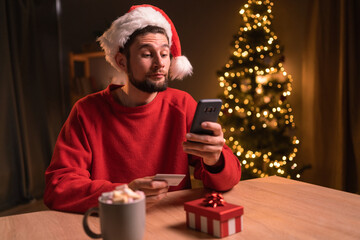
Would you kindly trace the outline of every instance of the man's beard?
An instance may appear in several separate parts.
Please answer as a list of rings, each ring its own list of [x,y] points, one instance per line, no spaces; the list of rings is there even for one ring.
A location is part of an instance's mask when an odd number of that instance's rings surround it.
[[[165,75],[165,77],[164,81],[160,83],[156,81],[152,81],[146,78],[145,78],[142,80],[135,79],[131,71],[129,71],[128,78],[131,84],[141,91],[149,93],[159,92],[163,91],[167,89],[169,80],[168,79],[168,75]]]

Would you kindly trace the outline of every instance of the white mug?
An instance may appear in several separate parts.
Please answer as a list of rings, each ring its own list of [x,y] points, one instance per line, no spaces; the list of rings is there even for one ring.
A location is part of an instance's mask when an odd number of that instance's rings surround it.
[[[94,238],[102,238],[105,240],[113,240],[117,239],[128,240],[139,240],[143,239],[145,229],[146,207],[146,203],[145,196],[139,199],[129,203],[107,203],[103,201],[101,195],[99,198],[99,207],[90,208],[85,214],[83,220],[83,226],[86,233],[89,237]],[[89,228],[88,223],[87,217],[97,212],[100,218],[101,232],[100,234],[95,233]]]

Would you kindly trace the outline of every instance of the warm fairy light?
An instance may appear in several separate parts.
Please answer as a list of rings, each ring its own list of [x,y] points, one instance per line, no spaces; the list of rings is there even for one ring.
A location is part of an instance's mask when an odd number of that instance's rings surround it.
[[[299,166],[293,161],[298,151],[297,147],[300,142],[295,135],[286,144],[274,134],[274,139],[265,137],[266,135],[256,136],[257,134],[277,132],[293,128],[295,124],[291,106],[286,98],[291,95],[293,78],[286,72],[281,59],[280,60],[282,48],[278,39],[271,26],[273,18],[272,11],[273,2],[269,0],[249,0],[239,11],[244,23],[238,30],[238,34],[233,43],[233,52],[228,62],[224,65],[224,69],[219,76],[219,85],[223,90],[223,99],[224,103],[219,115],[225,122],[223,132],[226,137],[226,142],[238,158],[245,171],[255,177],[265,177],[271,175],[277,175],[289,178],[300,178],[299,174],[292,172]],[[276,145],[288,144],[290,148],[285,153]],[[255,31],[259,32],[255,42],[252,35]],[[262,148],[258,147],[251,142],[261,142]],[[264,153],[263,149],[272,149]],[[260,32],[264,36],[261,40]],[[261,139],[252,139],[254,136]],[[249,140],[247,135],[252,136]],[[271,142],[268,146],[266,141]],[[276,141],[275,145],[271,141]]]

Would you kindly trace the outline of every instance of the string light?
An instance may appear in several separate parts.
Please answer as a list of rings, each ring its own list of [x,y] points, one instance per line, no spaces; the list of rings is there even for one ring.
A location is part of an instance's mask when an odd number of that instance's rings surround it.
[[[300,142],[296,136],[289,137],[290,141],[280,143],[287,145],[289,150],[284,152],[276,149],[282,139],[275,139],[279,132],[291,133],[294,131],[286,131],[282,129],[291,129],[295,127],[293,111],[286,98],[291,95],[292,88],[291,84],[294,79],[286,72],[282,62],[281,48],[278,39],[271,26],[273,17],[272,10],[273,2],[269,0],[249,0],[239,11],[244,23],[239,29],[238,34],[235,38],[233,51],[230,58],[219,75],[219,86],[224,90],[224,104],[219,115],[222,122],[224,135],[227,143],[239,159],[245,171],[257,177],[264,177],[275,174],[280,176],[300,178],[300,173],[292,174],[299,166],[294,162]],[[255,42],[252,35],[253,31],[258,37]],[[275,140],[275,144],[270,143]],[[274,137],[265,137],[270,135]],[[260,148],[257,146],[265,146]]]

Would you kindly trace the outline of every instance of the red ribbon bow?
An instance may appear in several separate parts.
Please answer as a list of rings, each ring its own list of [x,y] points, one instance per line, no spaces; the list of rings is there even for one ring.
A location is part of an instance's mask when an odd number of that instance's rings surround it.
[[[216,208],[218,206],[224,206],[225,202],[223,197],[222,194],[218,193],[211,193],[213,194],[208,194],[204,201],[203,202],[205,206],[210,206],[214,208]]]

